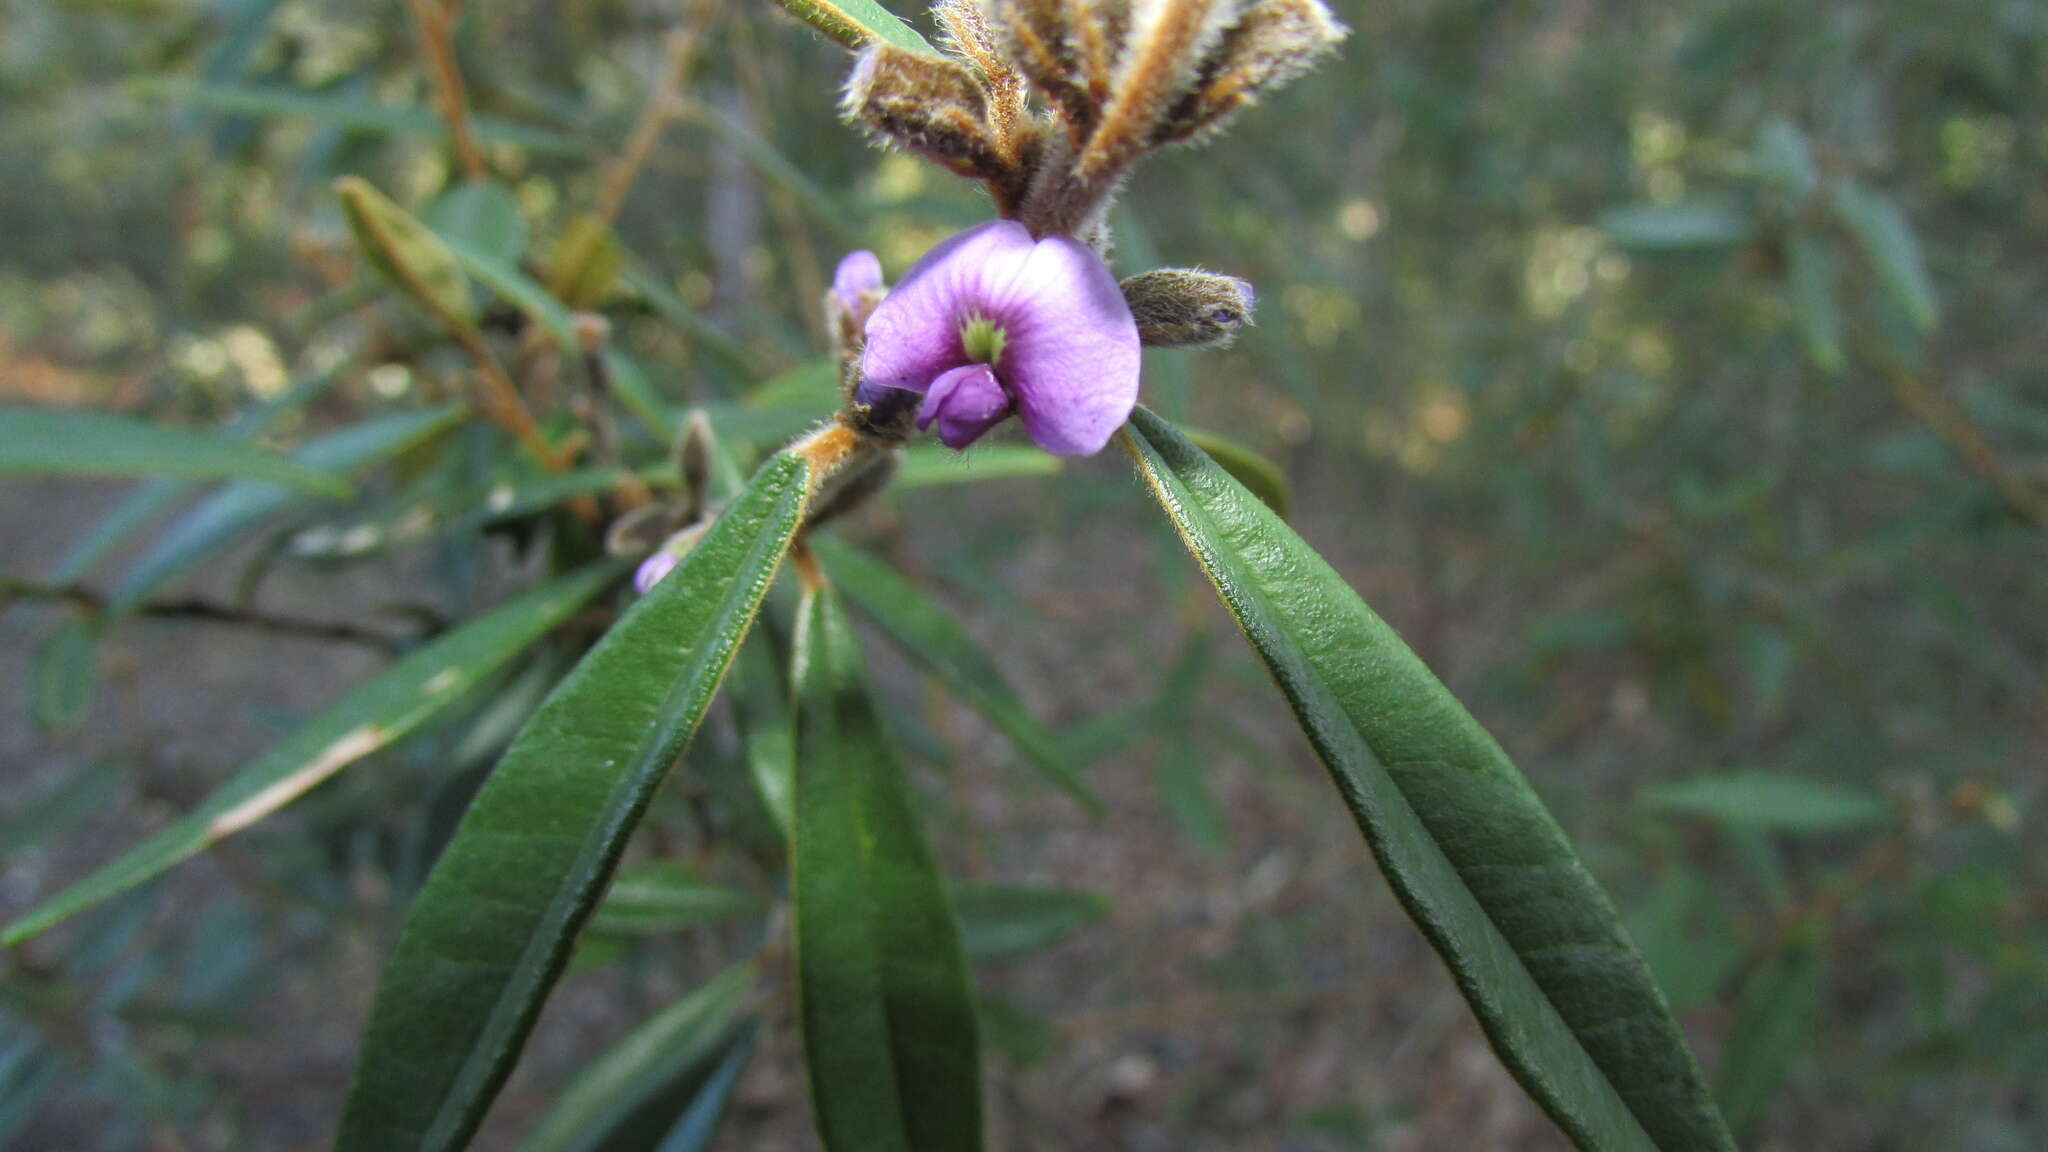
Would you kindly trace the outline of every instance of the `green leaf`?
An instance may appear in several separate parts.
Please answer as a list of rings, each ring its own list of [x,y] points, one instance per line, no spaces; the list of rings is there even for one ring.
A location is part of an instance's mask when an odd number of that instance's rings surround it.
[[[1125,431],[1141,474],[1283,691],[1400,900],[1439,953],[1508,1069],[1576,1143],[1587,1149],[1729,1150],[1733,1146],[1675,1021],[1612,908],[1532,789],[1492,738],[1339,576],[1268,508],[1162,419],[1140,408]]]
[[[1666,205],[1645,204],[1613,209],[1601,215],[1597,225],[1623,247],[1643,251],[1681,251],[1732,247],[1744,241],[1750,232],[1749,218],[1731,208],[1709,202]]]
[[[630,474],[626,469],[598,466],[553,473],[524,470],[489,484],[455,486],[445,477],[430,477],[429,481],[371,508],[358,517],[318,523],[292,535],[287,550],[300,558],[337,559],[368,555],[449,531],[473,530],[534,515],[577,497],[609,491]]]
[[[635,359],[608,343],[602,351],[606,382],[611,393],[626,410],[661,442],[672,443],[680,431],[680,423],[666,400],[651,382],[644,367]]]
[[[125,774],[124,765],[114,760],[75,770],[43,794],[30,800],[0,832],[0,858],[11,858],[67,831],[86,817],[102,810],[109,802],[115,789]]]
[[[108,597],[107,612],[116,616],[132,610],[154,591],[215,555],[239,537],[306,502],[293,492],[265,483],[236,483],[220,489],[172,523],[130,567]],[[449,405],[375,418],[306,442],[293,455],[303,465],[346,474],[400,453],[451,428],[467,414],[462,405]]]
[[[1027,1067],[1042,1061],[1056,1049],[1058,1039],[1051,1025],[1040,1015],[1027,1011],[1011,1001],[991,995],[977,997],[977,1015],[981,1034],[988,1048],[1003,1055],[1021,1067]]]
[[[0,474],[45,474],[103,476],[164,475],[193,479],[262,481],[320,497],[347,497],[352,490],[345,478],[264,449],[212,435],[161,426],[100,412],[0,405]]]
[[[468,279],[447,242],[360,177],[346,176],[334,182],[346,221],[369,265],[392,286],[449,327],[472,329],[477,321]]]
[[[95,691],[97,668],[97,630],[89,617],[74,612],[59,622],[45,637],[37,649],[32,672],[30,710],[32,718],[45,732],[62,733],[74,730],[89,716]]]
[[[760,911],[760,902],[744,891],[705,881],[687,866],[675,861],[657,861],[621,869],[592,918],[591,929],[615,933],[647,934],[676,931]]]
[[[548,292],[573,308],[583,309],[594,308],[608,297],[616,284],[624,250],[606,219],[594,213],[586,213],[572,220],[553,248],[549,260]]]
[[[1288,516],[1291,504],[1291,485],[1279,464],[1258,451],[1227,437],[1193,428],[1182,428],[1180,432],[1283,519]]]
[[[1815,191],[1819,183],[1819,173],[1806,137],[1796,126],[1783,119],[1773,119],[1766,123],[1759,133],[1752,162],[1758,175],[1776,185],[1795,201],[1803,201]]]
[[[955,618],[917,588],[871,555],[830,538],[817,537],[810,544],[849,600],[895,643],[1006,736],[1030,765],[1093,811],[1100,814],[1101,804],[1078,778],[1055,739],[1028,712],[1007,681]]]
[[[675,570],[635,603],[548,697],[486,781],[413,905],[375,1002],[340,1129],[336,1152],[393,1152],[458,1149],[468,1140],[513,1063],[549,991],[567,962],[577,929],[595,906],[630,834],[659,784],[694,732],[801,521],[808,494],[810,467],[801,456],[783,454],[772,459]]]
[[[421,726],[582,606],[623,572],[620,562],[606,562],[524,594],[409,653],[238,772],[197,807],[123,855],[9,925],[0,935],[0,945],[13,945],[74,914],[152,878],[220,840],[250,826],[349,765],[389,745]]]
[[[654,1152],[706,1152],[711,1146],[740,1073],[752,1051],[755,1033],[749,1031],[730,1047],[726,1055],[698,1087],[694,1099]]]
[[[794,742],[793,721],[787,689],[770,646],[771,637],[762,632],[747,639],[737,656],[727,687],[740,736],[742,758],[766,808],[787,842],[794,830]]]
[[[1820,941],[1799,938],[1765,962],[1744,984],[1714,1087],[1715,1099],[1738,1131],[1746,1131],[1761,1119],[1800,1056],[1810,1045],[1821,1010],[1825,984],[1825,954]]]
[[[1674,1010],[1682,1011],[1712,1003],[1716,989],[1740,960],[1741,945],[1715,900],[1715,890],[1693,871],[1673,865],[1641,902],[1632,907],[1626,919],[1628,931],[1656,975]]]
[[[450,236],[438,236],[440,241],[462,270],[486,288],[517,308],[542,326],[565,353],[575,355],[579,347],[573,318],[569,310],[543,287],[520,271],[511,263],[499,260],[495,255]]]
[[[254,116],[302,118],[344,130],[368,133],[446,138],[446,122],[432,109],[406,105],[382,104],[361,96],[314,93],[284,87],[212,83],[195,83],[177,78],[152,76],[137,80],[136,89],[143,96],[166,101],[181,101],[218,111]],[[471,117],[471,127],[480,143],[513,145],[540,154],[560,156],[589,156],[590,146],[566,134],[484,116]]]
[[[1101,894],[1088,891],[1016,884],[961,884],[952,888],[952,902],[959,920],[964,953],[976,962],[1019,956],[1048,947],[1102,919],[1109,912],[1109,903]]]
[[[638,1152],[662,1136],[689,1107],[696,1090],[717,1070],[739,1030],[746,1001],[759,976],[750,963],[738,965],[660,1010],[586,1067],[574,1080],[520,1146],[520,1152]]]
[[[1000,444],[986,445],[961,452],[930,444],[915,444],[905,449],[890,487],[898,491],[940,485],[1057,474],[1062,469],[1062,459],[1033,446]]]
[[[756,133],[751,125],[720,104],[694,103],[686,107],[683,117],[709,129],[746,158],[767,181],[782,188],[799,207],[845,245],[854,246],[861,241],[861,232],[840,200],[810,177],[804,168],[796,164],[773,144]]]
[[[422,212],[422,222],[436,234],[453,239],[506,265],[516,266],[526,247],[527,231],[516,197],[504,184],[494,180],[479,179],[464,182],[442,193]]]
[[[68,549],[51,571],[49,579],[56,584],[77,581],[127,537],[176,503],[192,486],[188,480],[158,476],[137,486]],[[279,418],[299,410],[325,392],[339,376],[336,372],[318,374],[258,404],[245,409],[213,436],[237,442],[247,442],[269,429]]]
[[[752,357],[744,346],[690,306],[656,274],[638,263],[629,260],[623,272],[624,283],[656,314],[673,323],[697,339],[708,353],[741,372],[752,375],[755,371]]]
[[[1707,819],[1725,826],[1785,833],[1823,834],[1879,825],[1888,821],[1889,811],[1881,796],[1866,791],[1841,787],[1789,775],[1760,771],[1748,771],[1700,776],[1648,788],[1644,797],[1654,810]]]
[[[801,1022],[816,1122],[831,1152],[967,1152],[981,1147],[981,1083],[974,1003],[959,932],[906,779],[871,700],[854,633],[832,589],[808,590],[801,608],[794,646],[797,722],[796,830],[792,866]]]
[[[1831,199],[1835,214],[1856,241],[1880,280],[1918,331],[1931,331],[1939,321],[1939,305],[1917,241],[1903,213],[1891,199],[1850,179],[1836,185]]]
[[[847,48],[856,49],[876,40],[886,41],[902,48],[928,54],[936,54],[931,45],[917,32],[874,0],[777,0],[792,14]]]
[[[1816,368],[1830,374],[1840,372],[1845,366],[1840,320],[1835,294],[1837,267],[1834,250],[1826,240],[1801,233],[1793,235],[1787,243],[1787,286],[1796,319],[1810,359]]]

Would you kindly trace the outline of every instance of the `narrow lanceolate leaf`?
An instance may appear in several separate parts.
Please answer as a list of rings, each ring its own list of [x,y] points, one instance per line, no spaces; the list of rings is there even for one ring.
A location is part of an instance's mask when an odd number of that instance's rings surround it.
[[[574,321],[568,309],[537,282],[528,277],[512,264],[501,260],[494,254],[454,236],[436,235],[462,271],[536,321],[565,352],[573,352],[577,347]]]
[[[850,601],[895,642],[1004,734],[1034,768],[1098,813],[1101,805],[1079,780],[1054,738],[1030,715],[1002,675],[955,618],[887,566],[866,553],[825,537],[812,540],[812,545]]]
[[[520,1147],[520,1152],[624,1152],[649,1148],[678,1122],[702,1087],[718,1071],[741,1026],[744,1007],[758,976],[751,963],[738,965],[655,1013],[582,1071]]]
[[[1811,1048],[1824,1000],[1826,979],[1824,942],[1812,932],[1803,932],[1767,960],[1744,982],[1714,1085],[1715,1098],[1736,1129],[1746,1131],[1765,1115],[1799,1058]]]
[[[1888,809],[1882,797],[1866,790],[1842,787],[1795,776],[1759,770],[1695,777],[1653,787],[1645,795],[1653,809],[1708,819],[1727,827],[1789,833],[1822,834],[1882,824],[1888,819]]]
[[[354,133],[446,137],[446,121],[430,107],[386,104],[356,95],[329,95],[272,85],[244,85],[224,83],[196,83],[180,78],[155,76],[138,79],[134,89],[143,97],[180,102],[228,113],[265,117],[301,118]],[[592,146],[572,136],[546,129],[485,116],[471,118],[471,127],[480,143],[513,145],[537,153],[561,156],[589,155]]]
[[[159,476],[137,486],[62,555],[48,576],[55,583],[69,583],[79,579],[130,535],[174,505],[191,489],[191,480]],[[214,437],[244,444],[269,429],[283,416],[298,411],[323,394],[338,377],[338,373],[324,373],[305,380],[268,400],[244,410],[225,426],[210,434]]]
[[[1745,241],[1752,225],[1745,215],[1727,206],[1711,203],[1663,205],[1650,204],[1619,207],[1602,214],[1597,225],[1623,247],[1650,252],[1676,252],[1728,248]]]
[[[592,930],[639,934],[676,931],[760,910],[760,902],[744,891],[706,881],[681,862],[659,861],[621,869],[591,921]]]
[[[1140,472],[1280,686],[1399,898],[1446,963],[1507,1068],[1581,1148],[1725,1152],[1733,1147],[1680,1030],[1612,908],[1526,780],[1492,738],[1329,566],[1267,508],[1163,420],[1140,408],[1126,432]]]
[[[847,48],[857,49],[873,41],[881,40],[912,51],[935,53],[930,44],[917,32],[874,0],[778,0],[792,14]]]
[[[266,483],[240,482],[223,487],[171,524],[129,568],[110,595],[107,610],[113,616],[129,611],[157,589],[199,565],[242,536],[305,502],[294,491]],[[333,472],[348,473],[402,452],[452,427],[466,412],[460,404],[374,418],[306,442],[293,454],[296,461]]]
[[[704,1152],[712,1146],[740,1075],[752,1051],[757,1034],[755,1030],[747,1030],[730,1046],[721,1061],[700,1084],[688,1107],[654,1152]]]
[[[83,723],[91,711],[97,677],[97,631],[90,618],[72,613],[59,622],[38,646],[32,670],[30,712],[37,725],[49,733],[69,732]]]
[[[0,406],[0,474],[53,474],[103,476],[164,475],[206,480],[260,480],[321,497],[347,497],[352,489],[344,477],[248,444],[100,412],[16,406]]]
[[[0,936],[0,944],[13,945],[74,914],[157,875],[221,839],[247,828],[345,767],[411,733],[574,612],[624,570],[618,562],[597,565],[525,594],[408,654],[243,769],[196,808],[122,856],[8,926]]]
[[[816,1122],[830,1152],[970,1152],[981,1147],[981,1090],[975,1009],[957,925],[906,779],[872,703],[856,639],[836,595],[828,588],[808,591],[798,620],[794,660],[797,707],[796,829],[792,865],[801,1021]]]
[[[794,753],[793,724],[785,679],[769,646],[772,639],[765,630],[743,644],[726,685],[741,743],[741,754],[756,789],[785,841],[792,835],[794,823]]]
[[[958,914],[965,953],[976,962],[1021,956],[1056,943],[1100,920],[1110,909],[1104,896],[1090,891],[1015,884],[956,885],[951,896]]]
[[[899,491],[923,487],[1000,479],[1045,476],[1059,473],[1063,460],[1031,445],[994,444],[982,446],[963,452],[943,448],[935,444],[918,444],[905,448],[890,488]]]
[[[1831,374],[1841,371],[1845,364],[1840,322],[1835,296],[1836,262],[1833,247],[1822,238],[1801,233],[1791,236],[1786,245],[1788,293],[1809,358],[1818,370]]]
[[[1846,180],[1835,187],[1831,202],[1836,216],[1853,237],[1885,287],[1919,331],[1931,331],[1939,321],[1939,304],[1916,238],[1903,213],[1891,199],[1856,182]]]
[[[801,456],[773,457],[675,570],[630,609],[543,703],[482,788],[413,905],[374,1006],[340,1129],[336,1152],[450,1150],[464,1146],[502,1083],[645,807],[696,728],[800,523],[808,495],[810,467]]]

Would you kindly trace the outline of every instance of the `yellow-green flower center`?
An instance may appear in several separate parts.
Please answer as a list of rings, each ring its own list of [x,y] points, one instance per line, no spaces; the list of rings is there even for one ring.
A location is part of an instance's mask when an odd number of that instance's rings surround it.
[[[1006,343],[1005,331],[993,320],[978,316],[968,318],[961,330],[961,339],[963,348],[970,361],[993,366],[997,363]]]

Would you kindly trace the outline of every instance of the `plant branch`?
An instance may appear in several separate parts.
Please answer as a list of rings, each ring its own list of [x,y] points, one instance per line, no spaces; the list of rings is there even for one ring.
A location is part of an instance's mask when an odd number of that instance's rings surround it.
[[[433,0],[407,0],[421,43],[421,49],[434,85],[438,112],[449,130],[465,179],[481,179],[487,175],[487,166],[470,124],[463,86],[450,35],[453,8],[445,8]]]
[[[613,224],[621,211],[633,185],[652,156],[663,132],[682,110],[681,92],[691,70],[696,44],[710,23],[714,8],[704,0],[692,4],[686,24],[665,36],[663,58],[652,88],[623,149],[606,170],[593,212],[607,225]]]
[[[155,600],[124,610],[125,614],[155,619],[179,619],[228,625],[300,638],[356,644],[388,653],[397,650],[400,640],[387,634],[347,623],[318,621],[234,608],[193,598],[166,600]],[[0,575],[0,603],[20,600],[67,604],[94,616],[106,612],[106,597],[78,583],[54,584]]]
[[[1953,450],[1969,470],[1994,487],[2010,508],[2041,529],[2048,532],[2048,497],[2004,465],[1991,441],[1955,405],[1916,375],[1901,372],[1894,380],[1894,392],[1909,412]]]

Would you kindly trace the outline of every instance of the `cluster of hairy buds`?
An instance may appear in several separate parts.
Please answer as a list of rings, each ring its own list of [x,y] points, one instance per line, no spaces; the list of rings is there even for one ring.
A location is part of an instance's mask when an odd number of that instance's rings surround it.
[[[1243,279],[1195,269],[1159,269],[1117,281],[1108,267],[1107,211],[1134,164],[1153,149],[1209,136],[1256,98],[1307,71],[1347,34],[1319,0],[943,0],[931,10],[946,33],[943,52],[880,40],[864,44],[847,85],[844,112],[879,138],[987,185],[1000,218],[957,234],[930,250],[890,288],[873,254],[853,252],[840,266],[826,301],[827,322],[838,346],[845,403],[839,421],[866,440],[894,444],[919,429],[960,450],[1012,418],[1048,453],[1085,456],[1101,450],[1138,401],[1143,345],[1184,348],[1227,345],[1252,318],[1254,293]]]
[[[1105,211],[1133,164],[1153,148],[1210,136],[1245,105],[1306,72],[1347,34],[1319,0],[943,0],[932,11],[946,33],[944,54],[924,53],[880,41],[864,47],[847,85],[844,113],[880,138],[987,184],[1001,216],[1018,220],[1036,236],[1067,235],[1102,246],[1099,235]]]

